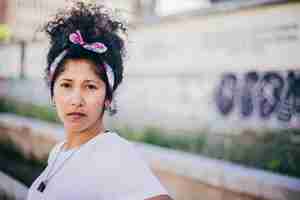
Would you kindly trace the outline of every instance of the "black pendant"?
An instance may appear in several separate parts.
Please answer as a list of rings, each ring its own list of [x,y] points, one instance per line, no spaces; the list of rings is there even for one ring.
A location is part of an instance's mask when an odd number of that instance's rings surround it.
[[[46,187],[46,184],[43,180],[39,185],[37,189],[38,191],[43,192],[44,191]]]

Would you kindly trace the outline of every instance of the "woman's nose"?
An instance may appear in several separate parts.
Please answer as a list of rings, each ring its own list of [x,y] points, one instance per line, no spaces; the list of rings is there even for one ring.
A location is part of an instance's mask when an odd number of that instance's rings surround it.
[[[76,106],[82,106],[84,103],[84,99],[80,90],[77,89],[73,91],[70,97],[69,101],[71,105]]]

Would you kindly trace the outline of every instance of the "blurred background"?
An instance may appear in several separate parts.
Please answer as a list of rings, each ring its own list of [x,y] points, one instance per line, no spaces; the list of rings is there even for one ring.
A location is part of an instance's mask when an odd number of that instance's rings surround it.
[[[300,1],[276,0],[100,0],[91,0],[86,2],[103,3],[112,8],[129,25],[128,44],[128,54],[125,61],[125,79],[118,91],[117,98],[118,111],[117,115],[105,119],[108,127],[137,144],[174,199],[194,200],[201,199],[300,199],[300,27]],[[64,137],[62,127],[50,103],[49,92],[43,80],[43,71],[46,66],[46,55],[48,48],[48,40],[40,30],[45,21],[60,8],[64,8],[71,1],[53,0],[0,0],[0,191],[0,195],[24,199],[28,187],[45,166],[45,161],[52,145]]]

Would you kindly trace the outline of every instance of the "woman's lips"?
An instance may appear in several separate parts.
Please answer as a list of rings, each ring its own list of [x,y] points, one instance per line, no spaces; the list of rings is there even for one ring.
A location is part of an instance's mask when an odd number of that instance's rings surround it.
[[[67,115],[71,120],[72,121],[76,121],[81,119],[85,117],[86,117],[86,115],[82,113],[70,113]]]

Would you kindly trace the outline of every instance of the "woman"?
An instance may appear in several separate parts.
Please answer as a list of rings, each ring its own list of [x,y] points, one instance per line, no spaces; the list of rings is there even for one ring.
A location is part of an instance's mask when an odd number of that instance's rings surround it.
[[[114,112],[111,106],[115,91],[122,80],[124,49],[124,41],[116,33],[121,30],[126,31],[125,26],[120,22],[114,20],[103,6],[89,5],[78,2],[72,7],[57,14],[55,18],[48,22],[45,27],[45,31],[50,37],[50,48],[47,59],[46,77],[51,93],[51,98],[57,110],[58,116],[63,122],[66,133],[66,139],[55,146],[50,153],[47,167],[31,186],[28,195],[28,200],[35,200],[39,199],[48,200],[87,199],[94,200],[170,200],[168,193],[140,156],[135,150],[132,144],[115,133],[104,129],[103,116],[105,111]]]

